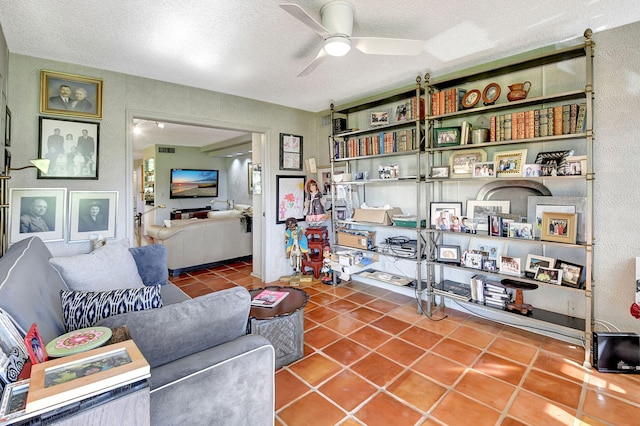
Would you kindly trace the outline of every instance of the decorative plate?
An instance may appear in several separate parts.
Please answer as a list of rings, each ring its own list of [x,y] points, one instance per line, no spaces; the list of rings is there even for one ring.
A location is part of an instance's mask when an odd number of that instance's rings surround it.
[[[494,104],[497,100],[501,94],[501,90],[500,86],[496,83],[492,83],[487,85],[484,90],[482,94],[482,98],[485,106]]]
[[[464,108],[471,108],[475,106],[477,104],[481,97],[479,90],[475,89],[472,90],[467,92],[463,98],[461,103]]]
[[[82,352],[99,347],[106,343],[112,335],[112,329],[105,327],[89,327],[70,332],[56,338],[46,345],[46,351],[49,356],[54,357],[62,357]]]

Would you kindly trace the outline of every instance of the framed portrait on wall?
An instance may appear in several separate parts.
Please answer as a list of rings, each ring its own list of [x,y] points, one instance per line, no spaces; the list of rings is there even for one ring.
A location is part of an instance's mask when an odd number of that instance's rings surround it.
[[[305,176],[276,176],[276,193],[277,201],[276,224],[284,224],[287,218],[292,217],[300,221],[304,219],[304,189],[306,181]]]
[[[292,170],[301,171],[303,164],[303,140],[302,136],[280,133],[280,159],[279,170]]]
[[[9,245],[32,236],[38,236],[44,241],[59,241],[64,239],[64,227],[66,220],[65,208],[67,188],[30,188],[24,189],[10,188]]]
[[[46,70],[41,70],[41,77],[40,100],[40,113],[98,119],[102,119],[102,101],[103,81],[100,79]]]
[[[38,169],[38,179],[71,179],[98,180],[99,144],[99,123],[60,119],[44,117],[40,117],[40,124],[38,158],[45,158],[50,160],[49,170],[46,174]]]
[[[69,196],[70,200],[70,223],[69,242],[90,240],[99,238],[115,238],[116,228],[116,217],[118,197],[118,191],[71,191]]]

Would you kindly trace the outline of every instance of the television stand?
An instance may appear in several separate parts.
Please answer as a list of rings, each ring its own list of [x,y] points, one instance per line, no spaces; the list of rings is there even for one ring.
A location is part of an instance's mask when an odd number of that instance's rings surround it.
[[[198,218],[200,219],[207,218],[208,212],[213,211],[211,206],[206,206],[202,208],[173,209],[170,213],[170,220],[179,219],[185,219]]]

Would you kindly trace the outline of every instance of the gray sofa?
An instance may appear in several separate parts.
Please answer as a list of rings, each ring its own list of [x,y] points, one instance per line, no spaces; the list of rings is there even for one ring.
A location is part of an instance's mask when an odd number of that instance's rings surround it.
[[[251,297],[246,289],[238,287],[191,299],[175,286],[167,281],[166,250],[163,246],[154,245],[130,249],[144,284],[154,284],[161,280],[162,308],[125,313],[103,319],[98,325],[113,327],[127,325],[133,339],[151,366],[150,389],[150,406],[137,409],[150,409],[151,425],[205,424],[214,425],[274,425],[274,351],[269,342],[261,336],[245,334]],[[51,255],[45,244],[36,236],[16,243],[0,260],[0,308],[10,315],[23,334],[35,321],[45,343],[65,332],[60,301],[60,290],[69,290],[60,275],[50,264]]]

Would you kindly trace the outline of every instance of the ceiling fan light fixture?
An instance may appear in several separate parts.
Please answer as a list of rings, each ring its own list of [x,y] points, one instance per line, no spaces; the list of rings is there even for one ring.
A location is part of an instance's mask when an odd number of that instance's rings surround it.
[[[343,36],[331,36],[325,40],[324,49],[328,55],[338,57],[346,55],[350,51],[351,47],[351,43],[349,39]]]

